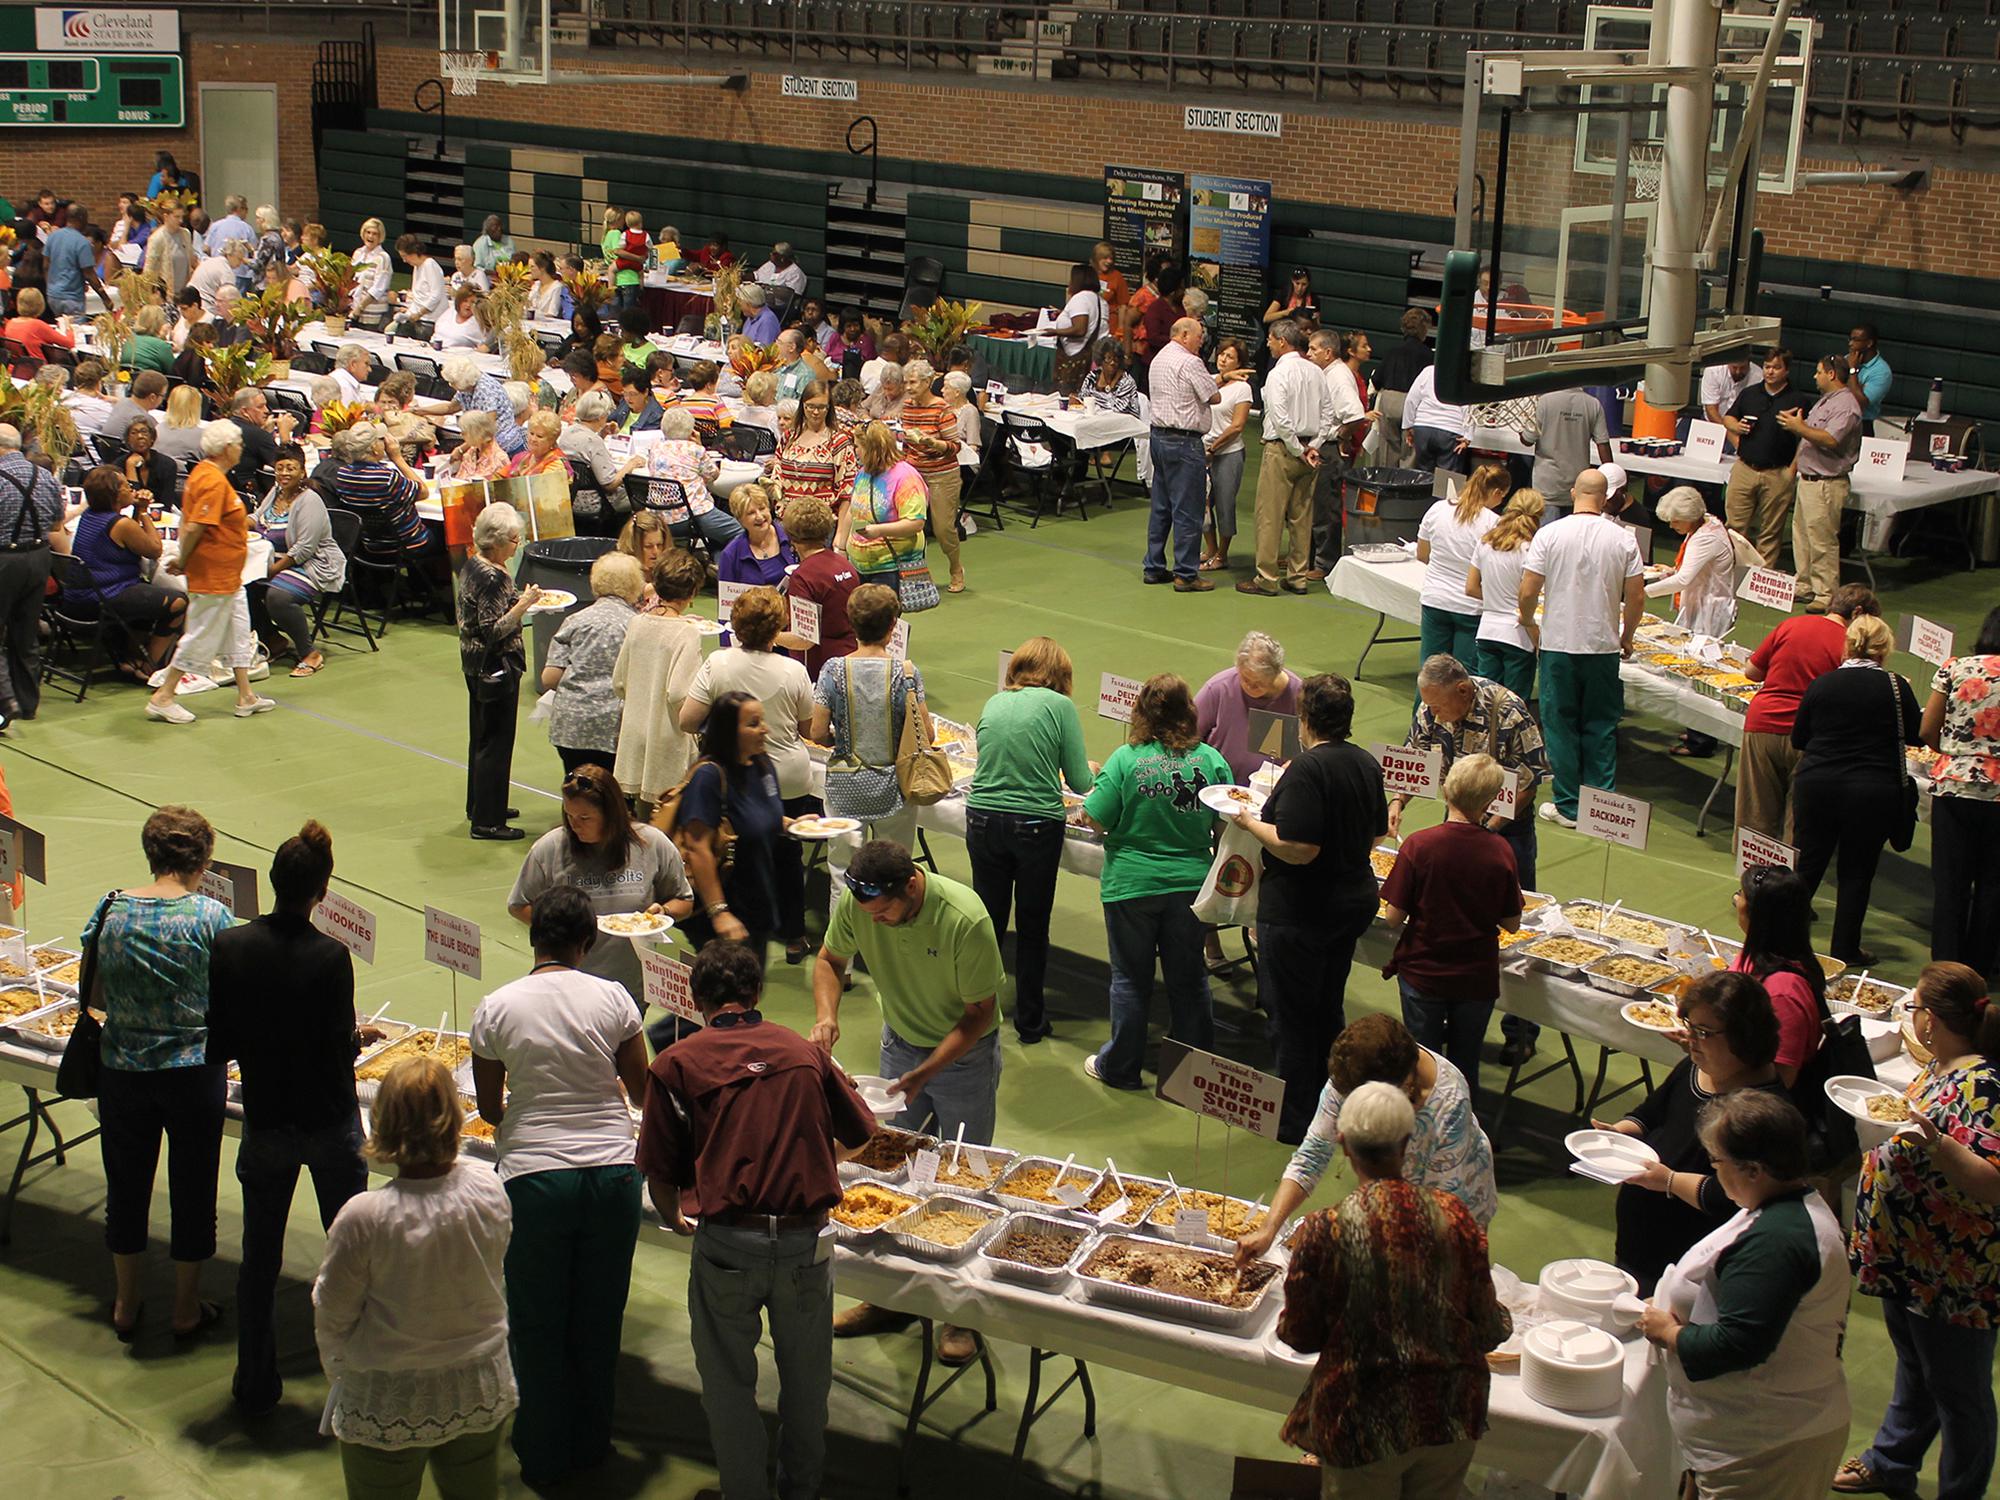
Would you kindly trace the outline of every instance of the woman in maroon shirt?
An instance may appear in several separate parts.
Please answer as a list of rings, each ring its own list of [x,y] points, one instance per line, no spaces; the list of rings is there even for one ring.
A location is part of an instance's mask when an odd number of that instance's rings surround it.
[[[1447,810],[1446,822],[1408,836],[1383,887],[1384,920],[1403,929],[1384,976],[1398,979],[1405,1025],[1422,1045],[1447,1057],[1462,1073],[1476,1099],[1480,1048],[1499,993],[1499,931],[1519,928],[1523,903],[1514,856],[1505,839],[1481,825],[1506,776],[1497,761],[1482,754],[1455,759],[1440,791]]]
[[[1736,803],[1737,825],[1788,843],[1794,843],[1789,795],[1799,752],[1791,745],[1791,731],[1802,695],[1814,679],[1838,667],[1845,655],[1845,629],[1853,615],[1880,615],[1877,597],[1864,585],[1850,584],[1835,589],[1824,615],[1804,614],[1784,619],[1758,646],[1744,672],[1759,687],[1746,712]]]

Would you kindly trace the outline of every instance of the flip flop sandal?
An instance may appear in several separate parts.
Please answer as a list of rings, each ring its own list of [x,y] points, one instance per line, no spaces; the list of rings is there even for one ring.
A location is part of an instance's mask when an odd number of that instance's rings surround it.
[[[173,1338],[178,1343],[186,1343],[198,1338],[221,1321],[225,1310],[218,1304],[202,1301],[198,1321],[191,1327],[184,1329],[176,1327],[173,1331]]]
[[[318,664],[310,664],[302,662],[293,668],[288,675],[293,678],[303,678],[315,675],[327,665],[323,657]]]

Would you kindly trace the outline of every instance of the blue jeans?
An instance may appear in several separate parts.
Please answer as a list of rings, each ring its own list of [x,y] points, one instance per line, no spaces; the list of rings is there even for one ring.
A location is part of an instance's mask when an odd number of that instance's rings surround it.
[[[1157,953],[1169,1000],[1169,1036],[1203,1051],[1213,1051],[1214,1028],[1201,925],[1191,909],[1196,890],[1103,902],[1111,972],[1109,995],[1111,1036],[1096,1055],[1101,1081],[1116,1087],[1139,1090]]]
[[[764,1316],[768,1316],[775,1364],[779,1375],[777,1493],[784,1500],[815,1500],[820,1492],[831,1380],[833,1287],[830,1237],[803,1228],[771,1234],[748,1228],[701,1224],[694,1237],[689,1284],[690,1335],[724,1497],[767,1496],[773,1491],[767,1468],[768,1437],[757,1400],[758,1348]]]
[[[367,1168],[361,1153],[362,1133],[358,1114],[316,1130],[246,1126],[235,1163],[243,1198],[242,1255],[237,1286],[238,1357],[232,1392],[237,1403],[252,1412],[275,1406],[282,1394],[274,1326],[275,1298],[282,1266],[286,1228],[300,1169],[310,1173],[323,1230],[329,1227],[342,1205],[367,1189]]]
[[[905,1130],[925,1130],[947,1140],[956,1138],[962,1124],[967,1143],[992,1144],[997,1112],[997,1087],[1003,1066],[997,1029],[983,1037],[927,1084],[890,1123]],[[927,1059],[933,1049],[908,1042],[884,1024],[881,1036],[879,1069],[881,1076],[893,1080],[904,1075]]]
[[[1492,1000],[1480,1001],[1455,1000],[1426,995],[1398,976],[1403,1022],[1420,1045],[1445,1056],[1465,1077],[1475,1099],[1477,1092],[1481,1045],[1496,1002]]]
[[[1467,473],[1466,455],[1456,447],[1460,440],[1459,435],[1439,429],[1424,427],[1414,427],[1408,430],[1414,453],[1414,467],[1425,470],[1442,469],[1461,474]]]
[[[1997,1330],[1962,1327],[1915,1315],[1900,1304],[1884,1300],[1881,1311],[1896,1355],[1896,1373],[1891,1399],[1873,1442],[1862,1457],[1885,1487],[1915,1491],[1919,1470],[1932,1441],[1942,1433],[1936,1500],[1978,1500],[1986,1494],[1996,1451],[1996,1416],[1993,1377]]]
[[[1207,462],[1202,435],[1193,432],[1154,427],[1149,438],[1152,467],[1152,489],[1144,567],[1145,576],[1158,577],[1168,571],[1165,549],[1170,528],[1173,534],[1173,576],[1184,581],[1197,578],[1208,477]]]
[[[82,317],[86,309],[85,301],[81,298],[73,299],[48,296],[46,300],[46,315],[50,320],[63,315]]]
[[[1014,1026],[1022,1038],[1039,1038],[1046,1030],[1044,996],[1051,916],[1065,837],[1065,822],[1058,818],[972,807],[967,809],[967,842],[973,885],[992,922],[996,941],[1004,943],[1011,915],[1016,932]]]

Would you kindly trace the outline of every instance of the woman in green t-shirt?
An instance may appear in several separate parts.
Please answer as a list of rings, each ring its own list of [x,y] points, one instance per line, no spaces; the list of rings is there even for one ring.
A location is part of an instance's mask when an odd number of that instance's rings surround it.
[[[1086,820],[1106,835],[1102,895],[1110,962],[1110,1039],[1083,1064],[1088,1075],[1113,1087],[1139,1090],[1156,955],[1169,997],[1170,1036],[1204,1051],[1213,1048],[1213,1023],[1201,925],[1191,909],[1209,867],[1215,815],[1198,800],[1204,787],[1231,783],[1229,764],[1218,750],[1200,740],[1191,690],[1177,674],[1159,674],[1147,680],[1136,698],[1126,741],[1105,763],[1083,808]]]
[[[1043,1009],[1051,914],[1066,832],[1065,782],[1077,794],[1091,791],[1096,768],[1086,759],[1078,710],[1070,697],[1074,667],[1066,651],[1054,640],[1039,635],[1023,643],[1009,659],[1005,688],[986,702],[977,725],[977,767],[967,797],[967,841],[974,887],[992,919],[996,940],[1004,942],[1011,908],[1016,929],[1014,1026],[1023,1044],[1035,1044],[1051,1033]]]

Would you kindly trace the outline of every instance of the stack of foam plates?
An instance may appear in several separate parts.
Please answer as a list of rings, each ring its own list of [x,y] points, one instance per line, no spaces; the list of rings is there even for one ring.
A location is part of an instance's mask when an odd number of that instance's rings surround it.
[[[1638,1288],[1635,1278],[1613,1265],[1592,1259],[1579,1258],[1552,1262],[1544,1267],[1537,1282],[1541,1306],[1551,1319],[1578,1322],[1598,1329],[1616,1329],[1620,1322],[1614,1307],[1620,1295],[1636,1295]]]
[[[1569,1413],[1593,1413],[1616,1409],[1622,1404],[1625,1351],[1619,1340],[1601,1329],[1565,1318],[1533,1328],[1522,1340],[1521,1377],[1524,1394],[1541,1405]]]

